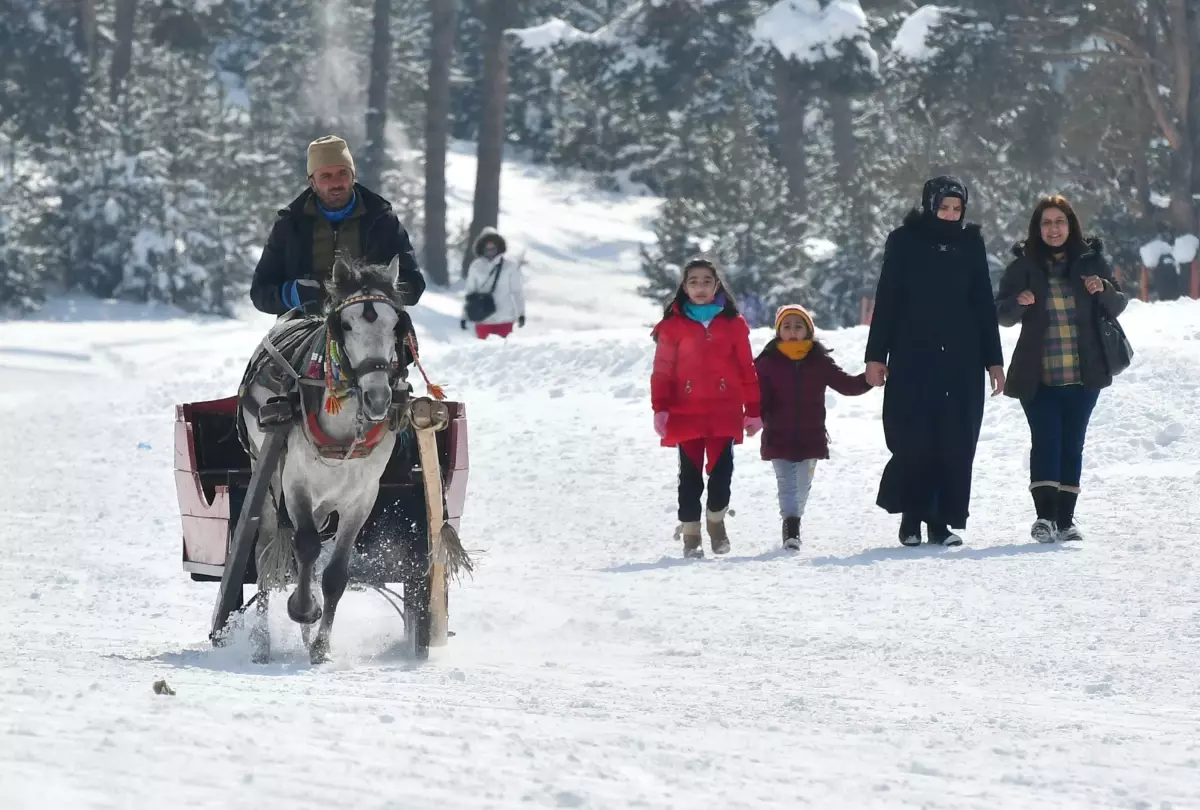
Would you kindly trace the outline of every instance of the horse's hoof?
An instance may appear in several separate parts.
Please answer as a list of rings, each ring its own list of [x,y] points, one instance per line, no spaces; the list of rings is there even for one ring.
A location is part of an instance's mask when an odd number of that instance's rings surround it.
[[[255,650],[252,654],[252,663],[259,665],[270,664],[270,649],[266,650]]]
[[[297,593],[294,592],[288,599],[287,608],[289,617],[295,622],[302,625],[309,625],[318,622],[322,616],[322,609],[315,599],[310,599],[309,604],[302,607],[298,604]]]
[[[329,652],[329,642],[325,637],[318,635],[314,640],[310,648],[310,664],[317,665],[328,663],[330,659]]]

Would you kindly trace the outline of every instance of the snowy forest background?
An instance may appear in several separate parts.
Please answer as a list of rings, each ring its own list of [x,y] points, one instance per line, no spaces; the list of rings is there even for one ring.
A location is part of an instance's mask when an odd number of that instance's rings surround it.
[[[723,261],[735,290],[766,311],[781,299],[800,300],[821,312],[825,326],[856,323],[877,276],[882,243],[933,173],[955,173],[972,185],[971,219],[982,222],[998,270],[1026,228],[1028,213],[1039,194],[1063,192],[1105,242],[1135,293],[1143,262],[1155,268],[1153,297],[1176,297],[1185,283],[1175,265],[1193,259],[1200,226],[1200,0],[964,0],[952,7],[901,0],[498,0],[5,0],[0,15],[0,304],[28,310],[57,290],[169,302],[194,310],[228,313],[243,296],[274,212],[303,188],[304,148],[312,138],[334,131],[351,141],[362,180],[393,200],[412,234],[432,283],[451,282],[470,234],[496,218],[500,146],[523,159],[596,172],[611,189],[648,189],[665,200],[643,260],[647,295],[663,298],[676,284],[678,263],[702,249]],[[440,171],[449,139],[478,143],[481,179],[470,229],[447,223]]]

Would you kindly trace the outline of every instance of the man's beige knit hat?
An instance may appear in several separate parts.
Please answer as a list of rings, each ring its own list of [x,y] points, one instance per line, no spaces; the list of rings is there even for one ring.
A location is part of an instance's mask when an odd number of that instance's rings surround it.
[[[307,173],[311,178],[319,169],[333,166],[346,166],[354,173],[354,162],[347,144],[344,140],[336,136],[330,135],[316,139],[309,144],[307,152]]]

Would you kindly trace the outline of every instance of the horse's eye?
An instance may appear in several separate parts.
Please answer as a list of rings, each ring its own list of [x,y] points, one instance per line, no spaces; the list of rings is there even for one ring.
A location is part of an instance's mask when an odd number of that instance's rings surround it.
[[[341,325],[343,332],[349,332],[353,330],[349,322],[343,321]]]

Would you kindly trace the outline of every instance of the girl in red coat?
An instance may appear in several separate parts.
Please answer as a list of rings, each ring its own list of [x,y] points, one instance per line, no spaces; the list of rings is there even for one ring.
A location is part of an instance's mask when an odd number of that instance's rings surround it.
[[[800,547],[799,531],[817,462],[829,458],[825,398],[827,387],[847,396],[861,396],[872,389],[864,374],[851,377],[831,359],[827,349],[815,338],[813,320],[805,309],[796,304],[780,307],[776,316],[776,338],[768,343],[755,362],[759,377],[765,430],[761,445],[762,459],[772,461],[777,480],[784,548],[794,550]]]
[[[733,469],[733,445],[741,443],[744,431],[753,436],[763,425],[759,415],[759,387],[749,340],[749,329],[713,262],[697,258],[685,265],[679,290],[652,334],[657,344],[650,386],[655,428],[665,447],[679,447],[679,501],[677,538],[682,537],[685,557],[701,558],[701,496],[705,489],[702,470],[708,474],[706,523],[713,554],[726,554],[730,548],[724,520],[728,510]]]

